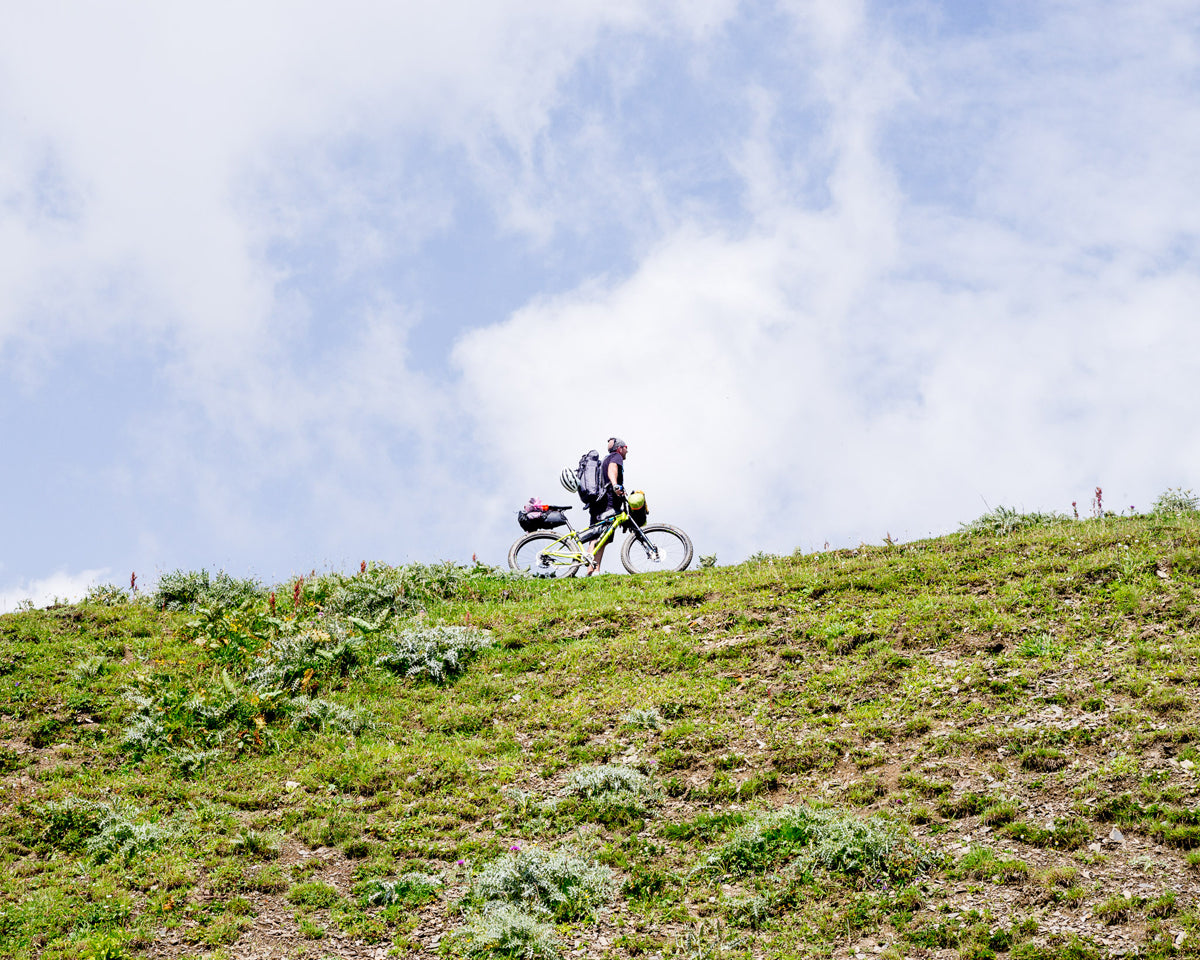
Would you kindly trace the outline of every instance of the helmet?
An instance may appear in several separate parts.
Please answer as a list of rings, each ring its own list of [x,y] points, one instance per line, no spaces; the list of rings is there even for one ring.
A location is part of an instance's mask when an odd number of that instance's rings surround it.
[[[627,498],[627,503],[630,509],[637,510],[643,509],[646,505],[646,499],[644,491],[636,490],[630,493]]]
[[[560,475],[560,483],[565,489],[571,492],[577,492],[579,484],[575,472],[568,467],[563,470]]]

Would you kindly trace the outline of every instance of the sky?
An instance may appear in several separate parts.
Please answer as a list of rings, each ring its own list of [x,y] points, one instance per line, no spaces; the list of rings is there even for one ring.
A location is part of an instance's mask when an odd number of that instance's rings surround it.
[[[519,506],[531,497],[568,503],[557,474],[614,433],[629,442],[628,485],[646,490],[653,520],[678,524],[723,565],[759,552],[786,553],[940,535],[994,507],[1088,513],[1096,486],[1111,510],[1147,509],[1166,488],[1200,486],[1200,311],[1200,4],[1195,1],[1015,0],[1001,4],[952,0],[445,0],[437,5],[367,0],[184,4],[48,0],[7,5],[0,37],[0,610],[78,596],[91,585],[204,567],[275,584],[301,572],[356,569],[360,562],[504,562]]]

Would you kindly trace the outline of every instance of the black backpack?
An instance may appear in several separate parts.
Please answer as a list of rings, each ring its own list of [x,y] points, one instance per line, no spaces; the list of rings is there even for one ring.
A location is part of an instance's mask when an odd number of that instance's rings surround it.
[[[578,480],[578,493],[583,505],[590,507],[599,499],[605,488],[605,484],[601,469],[601,462],[597,451],[593,449],[584,454],[580,459],[575,474]]]

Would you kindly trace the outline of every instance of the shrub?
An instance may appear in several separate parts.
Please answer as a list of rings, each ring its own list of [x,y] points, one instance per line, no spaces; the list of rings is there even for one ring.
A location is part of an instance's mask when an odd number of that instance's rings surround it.
[[[77,850],[100,829],[101,819],[109,809],[105,804],[73,797],[60,801],[53,801],[36,809],[45,824],[43,838],[59,848],[66,850]]]
[[[1066,521],[1068,517],[1054,512],[1048,513],[1035,512],[1021,513],[1012,508],[1000,506],[967,523],[960,524],[963,531],[969,534],[980,534],[997,536],[1011,533],[1023,529],[1040,526],[1046,526]]]
[[[226,609],[239,606],[248,600],[254,599],[262,593],[262,585],[252,579],[237,579],[222,571],[210,576],[208,570],[186,571],[178,569],[161,577],[153,597],[155,606],[174,611],[193,611],[203,607]]]
[[[555,960],[561,955],[553,928],[509,903],[490,903],[472,919],[467,928],[456,934],[454,939],[460,944],[466,956],[504,958],[508,960]]]
[[[103,809],[98,819],[96,832],[86,841],[85,848],[88,855],[97,863],[116,860],[128,863],[154,849],[168,834],[167,829],[155,824],[138,824],[134,822],[137,810],[114,806]]]
[[[95,933],[86,940],[82,955],[85,960],[126,960],[130,956],[123,935],[117,932],[109,930]]]
[[[105,606],[122,606],[128,604],[131,600],[131,596],[125,589],[111,584],[97,584],[90,587],[85,596],[85,602]]]
[[[926,872],[937,862],[935,855],[913,839],[898,825],[879,817],[863,820],[853,815],[815,809],[803,805],[780,810],[757,819],[707,859],[710,872],[743,875],[762,872],[785,860],[799,859],[807,866],[867,879],[886,877],[893,880],[906,880]]]
[[[524,850],[518,849],[486,865],[473,880],[469,897],[473,902],[484,904],[495,902],[507,903],[559,921],[579,919],[590,915],[596,906],[609,896],[613,887],[613,873],[607,868],[567,851],[545,852],[535,847]]]
[[[375,564],[354,575],[330,574],[319,578],[311,586],[311,592],[326,612],[380,623],[390,617],[403,615],[421,609],[427,601],[477,595],[484,583],[511,579],[508,572],[478,564],[467,567],[448,562],[437,564],[413,564],[397,567]]]
[[[285,716],[288,705],[283,691],[260,692],[239,684],[222,669],[212,688],[196,694],[184,687],[163,686],[150,695],[134,690],[127,692],[126,697],[136,707],[120,745],[137,761],[150,754],[167,752],[171,743],[180,744],[179,764],[195,772],[212,759],[204,756],[203,749],[219,746],[232,731],[237,748],[265,749],[272,745],[272,735],[266,724]]]
[[[623,717],[623,721],[626,725],[638,728],[655,731],[662,730],[667,725],[658,709],[652,708],[633,708]]]
[[[136,717],[132,725],[128,727],[121,741],[121,747],[129,753],[134,760],[139,760],[148,755],[158,753],[168,746],[168,733],[158,720],[150,716],[143,715]]]
[[[199,750],[185,749],[170,752],[169,757],[172,766],[176,774],[184,779],[190,779],[202,774],[209,764],[220,756],[220,750]]]
[[[272,644],[265,658],[247,674],[246,684],[258,690],[282,689],[294,693],[312,693],[332,678],[347,676],[360,661],[361,639],[347,636],[340,624],[331,623],[325,628],[310,627],[290,636],[280,637]]]
[[[1153,505],[1151,512],[1156,515],[1172,515],[1196,512],[1200,507],[1200,499],[1191,489],[1175,488],[1169,488],[1158,496]]]
[[[313,698],[300,700],[300,706],[291,717],[290,726],[295,730],[331,731],[355,734],[359,734],[370,727],[370,721],[356,710],[324,699]]]
[[[649,777],[630,767],[618,765],[603,765],[582,768],[571,774],[566,785],[566,793],[586,799],[623,798],[630,796],[646,796],[652,793]]]
[[[108,672],[109,663],[106,657],[102,655],[97,655],[75,663],[72,669],[72,675],[76,682],[82,684],[95,679]]]
[[[578,797],[595,811],[598,821],[614,824],[641,819],[649,816],[651,807],[657,804],[659,797],[649,777],[630,767],[617,765],[603,765],[578,769],[569,776],[565,789],[568,795]]]
[[[459,626],[436,626],[422,629],[404,631],[392,640],[392,650],[377,659],[377,665],[391,672],[414,678],[427,677],[436,683],[442,683],[465,670],[468,663],[481,651],[491,646],[490,632]]]

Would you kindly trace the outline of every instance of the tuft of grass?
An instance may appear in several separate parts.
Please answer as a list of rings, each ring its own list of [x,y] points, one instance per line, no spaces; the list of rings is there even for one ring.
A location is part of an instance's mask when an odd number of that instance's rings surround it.
[[[1025,751],[1020,758],[1021,767],[1026,770],[1048,772],[1059,770],[1067,765],[1067,759],[1063,751],[1055,747],[1043,746],[1038,746]]]
[[[841,744],[819,737],[803,737],[799,739],[774,739],[771,744],[772,762],[776,769],[783,773],[803,773],[833,769],[842,753]]]
[[[873,774],[867,774],[850,785],[845,792],[846,801],[856,806],[868,806],[881,797],[886,796],[888,791],[886,784],[880,776]]]
[[[937,808],[941,816],[950,819],[959,819],[980,814],[987,808],[990,802],[990,797],[969,791],[956,796],[944,796],[939,802]]]
[[[251,829],[247,829],[238,833],[231,843],[233,851],[242,856],[261,860],[274,859],[279,856],[281,846],[279,836],[267,834]]]
[[[1016,801],[1004,799],[993,799],[986,804],[980,814],[981,822],[986,825],[996,827],[1012,822],[1020,815],[1021,807]]]
[[[1109,926],[1126,922],[1132,917],[1134,911],[1139,905],[1139,901],[1125,895],[1116,895],[1107,899],[1093,908],[1093,915],[1096,919]]]
[[[1003,883],[1020,883],[1029,875],[1029,866],[1021,860],[999,858],[992,849],[975,845],[955,864],[954,873],[960,877],[970,877],[993,880]]]
[[[419,906],[435,900],[445,885],[441,878],[418,872],[408,872],[393,880],[373,879],[362,884],[359,892],[365,905],[378,906],[391,906],[397,904],[404,904],[410,906]]]
[[[329,884],[319,881],[307,881],[293,885],[288,891],[286,897],[287,901],[297,905],[318,908],[328,908],[339,902],[341,898],[336,889]]]
[[[1168,890],[1147,904],[1146,913],[1148,918],[1159,919],[1174,916],[1177,910],[1177,893],[1172,890]]]
[[[1069,851],[1079,849],[1091,838],[1091,830],[1086,821],[1078,818],[1067,818],[1056,822],[1051,828],[1040,827],[1023,821],[1014,821],[1002,827],[999,831],[1016,839],[1034,846],[1052,848]]]

